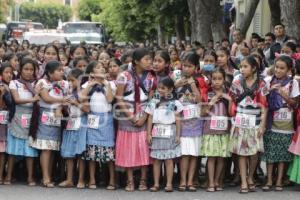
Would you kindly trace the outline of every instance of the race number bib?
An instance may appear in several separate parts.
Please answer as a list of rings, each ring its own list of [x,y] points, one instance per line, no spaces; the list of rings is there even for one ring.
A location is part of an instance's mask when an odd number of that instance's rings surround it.
[[[94,115],[90,115],[92,114],[88,115],[88,128],[94,129],[98,129],[99,126],[100,116]]]
[[[153,137],[162,138],[170,138],[172,134],[171,126],[169,125],[165,125],[159,124],[161,125],[155,125],[152,130],[152,135]]]
[[[223,116],[212,116],[211,119],[210,125],[210,129],[215,130],[227,130],[228,128],[228,118]]]
[[[0,124],[7,124],[8,122],[8,111],[0,111]]]
[[[183,113],[183,115],[184,119],[188,119],[199,118],[200,116],[200,109],[198,105],[187,105],[189,106],[184,106]]]
[[[279,122],[286,121],[284,122],[288,121],[291,121],[292,119],[292,112],[287,108],[282,108],[277,111],[275,111],[273,117],[274,121],[281,121]]]
[[[244,128],[254,128],[256,124],[256,117],[255,115],[241,114],[237,114],[235,118],[235,124],[237,127]]]
[[[24,128],[29,128],[30,127],[30,123],[32,115],[30,114],[22,114],[21,117],[21,126]]]
[[[75,118],[70,118],[67,123],[66,130],[78,130],[80,128],[81,122],[81,118],[79,117]]]
[[[41,118],[41,122],[46,125],[51,126],[55,126],[59,127],[61,124],[61,120],[60,118],[56,118],[54,113],[52,112],[46,112],[44,111]]]

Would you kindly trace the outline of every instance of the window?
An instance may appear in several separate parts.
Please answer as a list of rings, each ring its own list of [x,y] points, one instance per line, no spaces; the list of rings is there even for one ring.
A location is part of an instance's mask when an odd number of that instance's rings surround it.
[[[64,0],[64,5],[67,5],[71,6],[71,2],[72,4],[71,0]]]

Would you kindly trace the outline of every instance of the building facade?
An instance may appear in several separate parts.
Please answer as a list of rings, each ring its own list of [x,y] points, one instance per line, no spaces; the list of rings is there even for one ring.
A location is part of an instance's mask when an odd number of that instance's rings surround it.
[[[246,38],[249,38],[253,32],[257,33],[262,36],[264,36],[268,31],[269,33],[272,29],[271,20],[271,14],[269,6],[267,0],[261,0],[258,5],[250,26],[249,27]],[[246,12],[249,7],[249,2],[252,0],[235,0],[234,3],[236,10],[236,24],[239,24]]]

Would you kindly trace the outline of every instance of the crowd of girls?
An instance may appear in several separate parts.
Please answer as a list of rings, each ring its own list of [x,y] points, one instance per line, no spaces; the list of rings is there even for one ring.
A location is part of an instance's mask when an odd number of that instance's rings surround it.
[[[95,189],[104,182],[107,190],[114,190],[121,187],[130,192],[135,190],[157,192],[163,187],[166,192],[172,192],[175,188],[180,191],[197,191],[200,185],[208,192],[222,191],[229,185],[240,185],[239,193],[255,192],[260,184],[262,191],[282,191],[287,184],[300,183],[300,123],[299,100],[300,64],[295,41],[286,41],[269,66],[262,49],[245,45],[236,47],[230,52],[230,45],[222,45],[207,49],[198,43],[188,46],[186,50],[172,45],[154,51],[150,48],[126,47],[67,46],[50,44],[43,46],[37,46],[27,43],[28,49],[18,45],[10,46],[0,42],[0,48],[4,53],[0,55],[0,184],[11,185],[18,181],[26,179],[28,186],[34,186],[40,182],[43,187],[71,187]],[[261,167],[266,164],[266,180],[261,180]],[[199,176],[204,183],[199,183]]]

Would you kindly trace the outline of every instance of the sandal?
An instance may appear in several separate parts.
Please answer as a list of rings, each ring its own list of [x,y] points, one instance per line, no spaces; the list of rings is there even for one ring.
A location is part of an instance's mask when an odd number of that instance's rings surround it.
[[[3,184],[6,185],[11,185],[11,183],[12,185],[11,180],[4,180]]]
[[[53,182],[43,182],[42,185],[43,187],[50,188],[54,188],[55,187]]]
[[[173,187],[171,186],[166,186],[164,189],[165,192],[173,192]]]
[[[96,184],[89,184],[88,188],[90,189],[94,189],[92,190],[96,189],[97,189],[97,188]]]
[[[281,185],[276,185],[275,187],[275,191],[280,192],[284,191],[283,190],[283,186]]]
[[[127,181],[127,186],[125,187],[125,191],[129,192],[133,192],[134,190],[134,184],[132,179],[131,181]]]
[[[239,194],[240,193],[241,194],[245,194],[249,193],[249,189],[247,188],[240,188]]]
[[[215,190],[216,192],[215,187],[208,187],[206,190],[206,192],[215,192]]]
[[[150,188],[150,192],[158,192],[159,190],[159,186],[154,186]]]
[[[197,191],[196,187],[192,186],[194,185],[189,185],[187,188],[188,191],[191,192],[196,192]]]
[[[218,186],[214,189],[217,191],[223,191],[225,189],[222,187]]]
[[[36,186],[36,182],[35,181],[31,181],[30,183],[29,181],[27,185],[31,187],[34,186]]]
[[[64,181],[62,182],[57,186],[64,188],[69,188],[74,187],[74,184],[72,182]]]
[[[85,183],[78,183],[76,187],[78,189],[84,189],[85,187]]]
[[[264,192],[268,192],[272,190],[272,185],[266,184],[266,185],[262,187],[262,191]]]
[[[148,190],[147,183],[146,185],[146,180],[145,179],[141,179],[140,181],[138,190],[140,191],[144,191]]]
[[[116,190],[116,186],[111,184],[107,186],[106,189],[107,190]]]
[[[184,192],[185,190],[186,192],[186,185],[181,185],[179,186],[178,187],[178,191]]]
[[[254,184],[249,184],[248,189],[249,187],[249,192],[256,192],[256,185]]]

